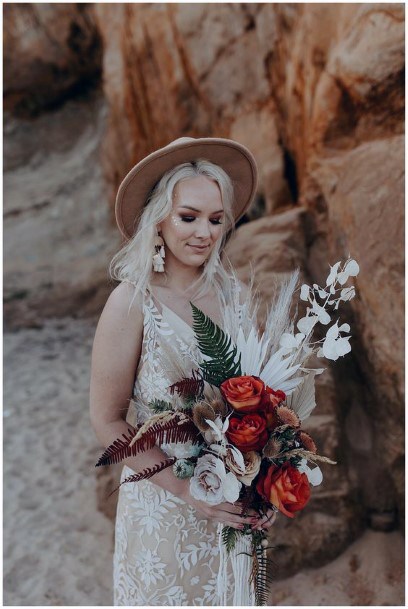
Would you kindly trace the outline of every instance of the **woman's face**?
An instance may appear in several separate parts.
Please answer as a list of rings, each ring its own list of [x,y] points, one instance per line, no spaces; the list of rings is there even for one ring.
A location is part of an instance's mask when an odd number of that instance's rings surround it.
[[[163,238],[166,248],[166,264],[172,255],[186,265],[200,267],[209,256],[216,242],[223,234],[223,220],[224,214],[220,191],[217,183],[204,176],[199,176],[181,181],[177,184],[173,193],[173,206],[170,215],[157,226]],[[200,249],[192,246],[202,246]]]

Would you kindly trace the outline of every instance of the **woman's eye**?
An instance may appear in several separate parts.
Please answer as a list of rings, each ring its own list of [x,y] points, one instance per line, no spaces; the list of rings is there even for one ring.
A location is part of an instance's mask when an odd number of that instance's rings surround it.
[[[192,217],[182,216],[181,219],[186,222],[191,222],[195,220],[195,217]],[[210,220],[213,224],[218,225],[223,223],[220,220],[216,219],[211,219],[213,220]]]

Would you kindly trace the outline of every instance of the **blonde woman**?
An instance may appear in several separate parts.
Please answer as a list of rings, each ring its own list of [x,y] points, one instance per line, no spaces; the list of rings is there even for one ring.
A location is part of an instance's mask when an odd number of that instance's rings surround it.
[[[120,282],[110,295],[99,321],[93,346],[90,403],[91,422],[102,445],[106,447],[129,429],[153,415],[148,403],[156,399],[171,401],[176,398],[170,394],[171,368],[178,364],[191,372],[199,358],[194,339],[191,301],[222,328],[227,316],[235,315],[239,325],[239,308],[245,293],[245,286],[237,280],[233,272],[225,270],[221,257],[227,236],[251,204],[257,186],[257,170],[252,154],[241,144],[228,139],[184,137],[151,154],[136,165],[124,179],[119,189],[116,202],[116,218],[126,243],[111,262],[111,275]],[[246,518],[240,515],[240,505],[226,502],[213,506],[193,498],[189,490],[189,479],[177,478],[170,467],[149,479],[120,486],[115,528],[114,576],[114,604],[131,606],[219,605],[219,543],[217,528],[219,524],[240,528],[247,522],[256,528],[269,528],[277,515],[271,511],[262,519],[252,510]],[[121,479],[164,460],[169,454],[169,446],[158,446],[125,462]],[[231,573],[227,572],[225,584],[230,605],[232,597]]]

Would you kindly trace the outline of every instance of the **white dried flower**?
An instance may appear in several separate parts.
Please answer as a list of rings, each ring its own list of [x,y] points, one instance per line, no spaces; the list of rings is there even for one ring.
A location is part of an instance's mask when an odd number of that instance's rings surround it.
[[[244,454],[245,470],[245,474],[242,476],[238,476],[238,480],[242,482],[246,486],[250,486],[252,482],[259,472],[261,463],[261,456],[255,451],[250,451]]]
[[[238,500],[241,484],[232,472],[226,472],[223,461],[214,455],[204,455],[198,459],[193,476],[190,480],[190,492],[193,497],[212,505],[217,505],[225,501],[233,503]]]
[[[323,475],[321,470],[319,466],[317,466],[312,469],[307,465],[307,460],[303,457],[300,463],[297,468],[300,473],[306,473],[309,483],[314,486],[320,485],[323,479]]]
[[[180,459],[198,456],[203,446],[202,444],[195,444],[190,440],[182,443],[178,442],[167,443],[163,443],[159,446],[166,454],[168,456],[172,457],[176,457]]]
[[[321,349],[322,353],[326,358],[334,361],[338,359],[338,357],[342,356],[351,351],[351,347],[349,343],[350,336],[340,336],[340,331],[349,331],[350,329],[349,324],[344,324],[338,328],[338,319],[335,324],[328,329],[325,339]]]

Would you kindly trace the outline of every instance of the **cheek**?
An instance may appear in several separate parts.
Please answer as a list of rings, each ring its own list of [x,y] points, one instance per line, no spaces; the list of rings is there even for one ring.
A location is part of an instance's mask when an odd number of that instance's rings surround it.
[[[168,224],[168,233],[170,233],[169,237],[177,240],[187,238],[191,233],[191,228],[188,223],[182,221],[179,217],[175,216],[170,216]]]
[[[223,226],[221,225],[214,225],[214,227],[212,231],[212,237],[214,241],[218,240],[222,237],[223,233]]]

